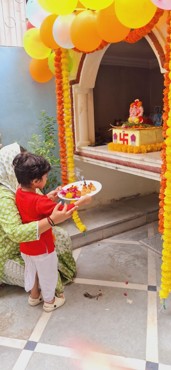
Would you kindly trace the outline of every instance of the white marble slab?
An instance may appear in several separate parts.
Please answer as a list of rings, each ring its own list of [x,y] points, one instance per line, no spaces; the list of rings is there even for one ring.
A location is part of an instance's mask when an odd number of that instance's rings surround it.
[[[97,147],[89,146],[80,147],[75,156],[76,159],[85,162],[98,165],[107,168],[109,168],[123,172],[155,180],[160,181],[160,171],[162,162],[161,157],[161,152],[153,152],[142,154],[125,153],[109,151],[106,144],[101,146],[95,146]]]

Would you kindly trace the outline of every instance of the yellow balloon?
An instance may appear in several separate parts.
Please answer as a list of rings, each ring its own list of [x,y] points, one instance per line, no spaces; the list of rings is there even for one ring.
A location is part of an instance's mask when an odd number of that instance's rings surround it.
[[[104,9],[110,6],[114,1],[115,0],[80,0],[80,3],[86,8],[94,10],[99,10]]]
[[[51,52],[51,49],[45,46],[43,42],[41,41],[39,29],[33,28],[32,28],[25,32],[23,39],[23,46],[27,54],[34,59],[47,59]]]
[[[149,23],[153,17],[157,9],[157,7],[149,0],[115,0],[115,11],[116,15],[121,23],[126,26],[134,29],[142,27]]]
[[[48,65],[51,72],[55,75],[55,67],[54,62],[55,56],[55,52],[51,52],[51,53],[48,58]]]
[[[38,0],[38,2],[41,6],[44,9],[49,12],[59,15],[66,15],[72,13],[75,9],[77,5],[78,0],[42,0]]]

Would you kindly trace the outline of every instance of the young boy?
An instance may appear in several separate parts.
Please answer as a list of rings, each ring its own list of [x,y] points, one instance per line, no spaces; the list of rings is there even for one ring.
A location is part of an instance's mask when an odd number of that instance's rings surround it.
[[[21,254],[25,262],[25,291],[31,291],[28,301],[30,305],[34,306],[44,301],[43,309],[47,312],[51,312],[64,304],[65,300],[64,296],[58,297],[55,296],[55,290],[58,278],[57,265],[57,257],[55,249],[54,240],[51,228],[49,230],[41,234],[39,240],[30,242],[24,242],[20,244],[20,248]],[[20,185],[16,193],[16,204],[22,219],[23,224],[32,221],[39,220],[46,217],[51,227],[56,226],[50,216],[56,204],[45,195],[36,192],[37,189],[42,190],[46,183],[49,170],[50,171],[51,167],[48,161],[44,157],[27,152],[18,154],[14,159],[13,163],[15,174]],[[74,203],[67,206],[67,210],[71,209],[75,210],[77,206],[90,203],[92,197],[88,196],[84,196]],[[61,213],[64,206],[62,204],[59,208]],[[33,298],[37,295],[37,299]]]

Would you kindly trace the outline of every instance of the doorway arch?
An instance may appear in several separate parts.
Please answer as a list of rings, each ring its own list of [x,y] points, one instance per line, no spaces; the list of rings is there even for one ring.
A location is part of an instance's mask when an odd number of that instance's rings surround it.
[[[95,133],[94,110],[94,105],[93,90],[95,86],[96,79],[99,68],[103,57],[110,45],[107,45],[104,49],[83,56],[81,62],[81,67],[76,80],[72,84],[73,105],[74,123],[74,133],[75,149],[78,154],[79,148],[84,146],[93,145],[95,142]],[[161,73],[165,73],[164,64],[164,45],[165,43],[161,33],[159,33],[156,29],[155,32],[151,32],[148,36],[144,37],[152,49],[154,53],[158,63]]]

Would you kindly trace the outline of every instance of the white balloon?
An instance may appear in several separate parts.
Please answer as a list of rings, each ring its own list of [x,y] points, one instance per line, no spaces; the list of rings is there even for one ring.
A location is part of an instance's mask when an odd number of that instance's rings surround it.
[[[53,25],[53,36],[57,44],[63,48],[67,49],[71,49],[75,46],[74,45],[71,40],[70,33],[70,31],[71,25],[75,17],[75,14],[71,14],[63,16],[58,16]]]
[[[171,10],[171,1],[169,0],[151,0],[154,4],[155,5],[159,8],[162,9],[167,10]]]
[[[50,13],[46,11],[41,7],[37,1],[38,0],[28,0],[27,4],[26,5],[26,16],[32,25],[38,28],[40,28],[41,25],[43,21]]]

